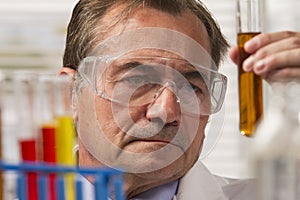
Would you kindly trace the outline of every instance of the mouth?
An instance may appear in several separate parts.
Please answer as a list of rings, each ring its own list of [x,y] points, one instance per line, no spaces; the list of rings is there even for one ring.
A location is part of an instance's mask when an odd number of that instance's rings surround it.
[[[164,125],[162,129],[158,131],[154,127],[148,128],[151,130],[139,129],[132,129],[129,134],[125,133],[123,140],[121,149],[126,151],[138,153],[147,153],[155,151],[162,149],[162,151],[168,151],[171,149],[177,149],[176,151],[181,150],[179,151],[184,151],[184,146],[186,143],[186,135],[182,133],[178,130],[178,126],[173,126],[168,124]],[[153,132],[154,129],[155,135],[147,133]],[[155,126],[155,124],[152,125]]]
[[[142,143],[157,144],[162,144],[160,145],[164,146],[170,143],[171,142],[167,141],[156,139],[151,140],[149,139],[135,139],[131,141],[127,144],[131,145],[129,144]]]
[[[148,139],[142,138],[135,139],[137,138],[130,140],[126,145],[125,144],[124,150],[135,153],[148,153],[156,151],[161,149],[167,146],[172,147],[177,149],[178,147],[180,150],[184,150],[183,149],[180,144],[175,144],[171,141],[163,139],[152,139],[146,138]]]

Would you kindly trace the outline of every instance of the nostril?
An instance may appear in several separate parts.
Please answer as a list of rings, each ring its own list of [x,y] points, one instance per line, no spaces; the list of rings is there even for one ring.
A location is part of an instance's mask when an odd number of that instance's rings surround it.
[[[166,124],[172,125],[176,125],[180,122],[181,114],[181,110],[180,103],[177,101],[179,100],[177,96],[174,92],[175,91],[171,90],[169,85],[165,85],[168,87],[165,87],[158,91],[158,95],[151,104],[148,105],[146,113],[146,117],[149,121],[156,118],[160,119]]]
[[[164,123],[166,123],[167,118],[167,114],[163,108],[160,104],[152,104],[148,109],[147,113],[146,114],[146,118],[150,121],[156,120],[160,120]]]
[[[170,125],[175,126],[179,126],[179,122],[176,120],[172,121],[174,122],[169,123]]]
[[[159,118],[153,118],[149,120],[151,123],[155,123],[160,125],[164,125],[165,123],[166,122]]]
[[[147,109],[146,115],[146,119],[150,121],[151,123],[153,122],[157,122],[165,124],[163,125],[169,124],[167,125],[178,126],[180,123],[180,111],[177,110],[181,108],[174,108],[174,107],[158,103],[154,104],[151,104]]]

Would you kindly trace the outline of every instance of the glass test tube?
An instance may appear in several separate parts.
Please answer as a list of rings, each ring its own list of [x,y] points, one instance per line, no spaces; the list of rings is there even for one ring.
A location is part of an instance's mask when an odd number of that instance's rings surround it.
[[[40,149],[42,157],[42,161],[48,164],[56,164],[56,145],[55,141],[56,129],[56,125],[54,120],[55,104],[54,89],[55,91],[54,84],[55,74],[39,74],[39,79],[38,77],[39,82],[38,86],[36,99],[38,99],[37,105],[38,109],[37,114],[39,122],[38,122],[40,129],[40,136],[39,134],[40,142]],[[46,178],[48,190],[47,188],[47,200],[53,200],[57,199],[56,196],[56,187],[55,183],[57,178],[55,173],[49,173]]]
[[[0,88],[1,92],[0,96],[1,110],[1,148],[2,152],[1,159],[3,163],[16,163],[20,161],[20,156],[18,136],[19,129],[20,123],[19,116],[19,110],[16,108],[19,103],[20,99],[16,100],[14,92],[14,83],[13,85],[14,75],[13,77],[14,72],[9,70],[4,70],[0,72]],[[1,180],[2,188],[3,192],[0,199],[14,199],[15,194],[13,192],[9,192],[15,190],[16,183],[15,179],[17,174],[13,173],[8,173],[7,174],[5,170],[1,172],[2,176],[2,182]]]
[[[262,78],[258,76],[252,72],[246,72],[242,69],[242,65],[245,59],[246,59],[251,55],[244,51],[244,44],[249,40],[255,36],[261,33],[260,4],[260,0],[236,0],[236,4],[237,8],[236,13],[237,36],[238,50],[238,70],[239,104],[239,109],[240,119],[239,126],[241,134],[247,136],[252,136],[255,129],[258,121],[261,117],[263,113],[263,103],[262,82]]]
[[[56,147],[57,163],[62,164],[60,165],[75,166],[76,164],[76,157],[73,153],[73,148],[76,142],[76,138],[75,127],[73,122],[72,113],[72,86],[69,77],[57,77],[55,83],[55,90],[56,104],[55,109],[56,107],[55,115],[57,127],[56,128]],[[74,188],[75,176],[72,174],[65,174],[65,183],[66,199],[71,200],[75,199],[75,186]]]
[[[21,160],[24,162],[37,162],[36,140],[36,136],[35,132],[33,111],[34,103],[34,85],[36,84],[34,76],[35,75],[24,72],[20,72],[13,75],[13,85],[14,85],[13,89],[14,97],[16,101],[15,108],[18,113],[18,125],[17,123],[18,129],[18,138],[20,150]],[[27,198],[31,200],[38,200],[37,178],[38,176],[36,172],[27,172]]]

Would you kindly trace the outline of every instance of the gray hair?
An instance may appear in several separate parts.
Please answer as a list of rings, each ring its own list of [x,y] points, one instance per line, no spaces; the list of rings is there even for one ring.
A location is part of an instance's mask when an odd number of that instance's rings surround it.
[[[177,16],[187,9],[194,13],[205,26],[209,36],[211,47],[211,56],[216,65],[219,66],[227,51],[228,46],[229,46],[218,25],[211,14],[203,4],[203,3],[197,0],[80,0],[76,5],[73,11],[71,19],[68,26],[66,40],[66,44],[63,59],[63,66],[72,68],[76,70],[79,65],[81,60],[86,57],[97,44],[99,42],[105,39],[105,33],[109,32],[110,28],[136,11],[140,6],[152,8]],[[110,9],[118,5],[124,5],[123,11],[108,27],[101,22],[101,20]]]

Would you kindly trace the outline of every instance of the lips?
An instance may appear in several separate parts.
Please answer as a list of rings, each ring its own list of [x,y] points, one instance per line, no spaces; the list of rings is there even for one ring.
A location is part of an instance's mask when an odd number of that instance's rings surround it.
[[[168,141],[160,139],[148,139],[142,138],[144,139],[134,139],[129,142],[130,143],[137,142],[141,141],[139,142],[152,142],[163,143],[168,144],[171,142],[169,141]]]
[[[156,146],[161,148],[171,143],[166,141],[160,140],[150,140],[146,139],[148,140],[142,139],[135,139],[137,140],[133,140],[127,144],[128,146],[131,145],[136,145],[140,144],[144,146],[144,147],[151,146]]]
[[[147,126],[147,128],[143,128],[139,126],[133,126],[126,132],[124,137],[122,141],[122,146],[119,148],[133,152],[138,152],[137,149],[142,152],[147,151],[148,153],[150,148],[153,151],[158,150],[168,145],[172,148],[174,147],[178,148],[182,151],[185,151],[191,142],[190,141],[190,137],[187,133],[183,133],[180,129],[178,125],[170,124],[165,124],[160,128],[154,127],[156,126],[160,127],[162,124],[152,123],[151,126]],[[143,150],[142,147],[148,148],[148,150]]]
[[[157,141],[155,140],[160,141],[168,143],[172,141],[174,137],[178,134],[178,128],[177,126],[173,126],[166,124],[163,126],[155,124],[157,123],[152,123],[151,126],[146,127],[148,128],[137,127],[139,126],[132,127],[132,129],[128,130],[127,134],[129,137],[129,141],[127,142],[130,142],[134,140]]]
[[[171,145],[176,147],[184,151],[184,142],[179,143],[177,140],[177,142],[172,138],[164,138],[157,136],[156,137],[146,138],[138,138],[130,137],[130,141],[129,139],[124,146],[123,150],[127,150],[139,148],[140,145],[142,149],[143,148],[148,148],[153,150],[151,151],[155,151],[160,149],[168,145]],[[146,149],[145,151],[147,151]],[[137,153],[139,153],[138,151]]]

